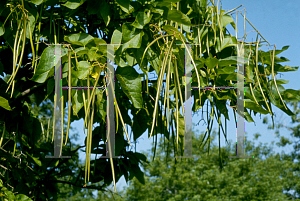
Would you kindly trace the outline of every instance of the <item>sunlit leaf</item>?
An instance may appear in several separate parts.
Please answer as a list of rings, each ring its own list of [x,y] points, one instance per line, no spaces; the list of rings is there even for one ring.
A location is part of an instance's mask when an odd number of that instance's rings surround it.
[[[10,104],[9,106],[8,100],[0,96],[0,107],[4,108],[5,109],[10,111],[11,109]]]

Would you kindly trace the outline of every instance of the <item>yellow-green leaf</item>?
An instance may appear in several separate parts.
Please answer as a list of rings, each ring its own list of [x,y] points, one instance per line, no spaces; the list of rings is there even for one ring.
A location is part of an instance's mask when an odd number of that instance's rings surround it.
[[[0,96],[0,106],[4,108],[5,109],[10,111],[11,109],[10,104],[9,106],[8,100]]]

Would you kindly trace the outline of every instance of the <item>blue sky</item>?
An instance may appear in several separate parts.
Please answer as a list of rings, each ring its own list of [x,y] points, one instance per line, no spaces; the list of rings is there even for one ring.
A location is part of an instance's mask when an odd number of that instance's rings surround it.
[[[249,1],[245,0],[238,0],[224,1],[222,2],[222,9],[226,11],[242,5],[244,5],[237,10],[244,12],[243,8],[246,9],[246,16],[249,20],[262,35],[271,45],[275,44],[277,49],[281,49],[283,46],[290,45],[289,49],[278,55],[288,58],[290,61],[281,64],[294,67],[300,65],[300,60],[298,47],[300,46],[300,41],[297,34],[300,32],[300,18],[298,14],[300,7],[300,1],[258,0],[253,0]],[[267,116],[270,124],[271,120],[270,115],[261,115],[261,120],[259,115],[255,116],[251,115],[256,124],[246,122],[245,125],[246,136],[252,140],[255,133],[260,133],[261,135],[258,142],[267,143],[273,141],[278,142],[278,139],[274,136],[275,130],[267,130],[268,125],[262,123],[263,118]],[[287,89],[299,90],[299,83],[300,71],[286,72],[280,77],[276,77],[281,79],[290,80],[288,84],[282,85]],[[235,122],[232,109],[228,108],[230,121],[227,122],[227,131],[228,139],[235,143],[236,135],[236,131]],[[138,140],[136,150],[139,152],[146,151],[151,148],[152,139],[149,141],[147,131]],[[290,117],[275,107],[272,108],[276,116],[274,120],[285,124],[288,126],[291,125]],[[77,143],[83,144],[86,136],[83,132],[83,120],[72,123],[72,126],[76,128],[79,133],[80,137]],[[243,26],[243,17],[238,13],[238,37],[242,37],[244,35]],[[117,188],[120,190],[127,185],[123,176],[117,184]],[[255,41],[257,33],[253,32],[250,32],[247,37],[248,42]],[[206,126],[201,122],[199,126],[192,128],[195,130],[206,131]],[[287,129],[280,129],[280,135],[291,138],[289,137],[290,133]],[[277,149],[274,151],[279,152],[283,151],[288,152],[292,150],[291,146],[284,149]],[[246,32],[254,30],[246,21]],[[195,115],[192,122],[196,123],[200,120],[200,116]],[[227,27],[232,35],[236,34],[229,24]],[[85,153],[80,153],[80,157],[84,162],[85,158]],[[217,130],[218,123],[214,120],[214,128]],[[221,140],[222,145],[225,145],[224,136]],[[261,47],[262,50],[267,51],[268,47]],[[221,120],[224,126],[224,116]],[[235,14],[231,16],[235,19]],[[132,132],[129,128],[128,133]],[[269,49],[273,49],[272,45]]]

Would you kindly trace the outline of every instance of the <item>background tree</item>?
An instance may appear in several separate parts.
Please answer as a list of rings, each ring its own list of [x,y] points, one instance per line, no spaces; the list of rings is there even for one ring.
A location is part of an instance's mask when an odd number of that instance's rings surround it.
[[[218,144],[212,143],[211,151],[209,155],[205,149],[199,149],[199,145],[203,137],[203,133],[200,135],[194,135],[193,146],[193,156],[201,156],[194,159],[183,159],[175,165],[175,161],[174,157],[167,157],[166,152],[163,148],[163,140],[159,145],[158,151],[153,163],[145,164],[143,168],[146,174],[145,183],[146,188],[135,179],[129,182],[129,186],[126,190],[123,196],[128,200],[221,200],[292,200],[290,199],[300,200],[296,193],[299,192],[298,184],[299,178],[299,164],[290,160],[290,155],[274,153],[274,141],[269,144],[260,144],[256,147],[252,141],[246,141],[246,150],[247,155],[253,155],[255,158],[247,159],[230,159],[227,157],[235,154],[235,144],[230,142],[227,147],[222,147],[223,160],[222,169],[220,169],[218,157]],[[152,160],[152,153],[146,153],[148,160]],[[296,192],[292,194],[285,191],[295,190]],[[217,134],[214,130],[213,139]],[[256,134],[256,141],[260,135]]]

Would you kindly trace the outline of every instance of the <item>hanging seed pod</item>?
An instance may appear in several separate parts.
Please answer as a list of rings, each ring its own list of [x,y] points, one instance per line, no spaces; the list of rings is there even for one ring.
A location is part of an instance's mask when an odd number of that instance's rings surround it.
[[[68,116],[67,131],[65,143],[66,146],[69,132],[70,123],[71,109],[71,53],[69,49],[68,54],[68,68],[69,72],[68,79],[68,83],[69,87],[68,92]]]

